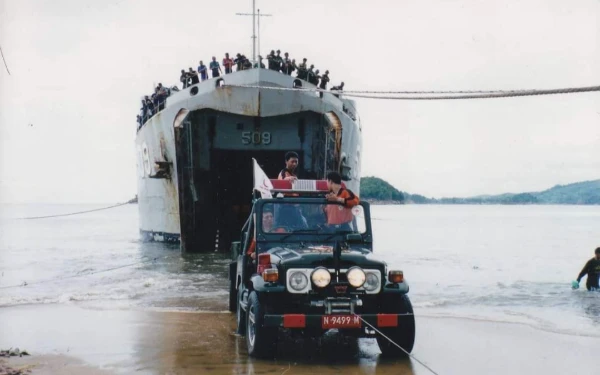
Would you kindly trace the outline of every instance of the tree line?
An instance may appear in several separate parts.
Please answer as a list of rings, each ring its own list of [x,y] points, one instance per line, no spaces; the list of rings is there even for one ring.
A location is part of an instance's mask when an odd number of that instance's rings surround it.
[[[360,197],[366,201],[399,204],[504,204],[508,205],[539,204],[562,204],[593,205],[600,204],[600,180],[587,181],[564,185],[557,185],[549,189],[539,192],[511,193],[496,195],[490,195],[462,198],[431,198],[421,195],[402,192],[386,181],[377,177],[363,177],[360,184]]]

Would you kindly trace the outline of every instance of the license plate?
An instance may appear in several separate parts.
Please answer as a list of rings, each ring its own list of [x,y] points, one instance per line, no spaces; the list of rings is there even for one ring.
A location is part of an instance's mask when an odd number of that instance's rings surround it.
[[[361,321],[358,316],[350,315],[327,315],[322,317],[322,329],[343,328],[361,328]]]

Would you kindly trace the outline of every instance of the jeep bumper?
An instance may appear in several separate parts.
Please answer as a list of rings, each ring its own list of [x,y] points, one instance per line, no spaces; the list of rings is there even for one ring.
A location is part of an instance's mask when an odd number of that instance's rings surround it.
[[[361,315],[355,314],[341,315],[331,314],[333,315],[319,314],[286,314],[280,315],[268,314],[264,316],[264,326],[269,327],[296,328],[313,328],[330,329],[334,328],[351,329],[361,329],[365,327],[370,328],[368,324],[376,328],[395,327],[402,325],[402,319],[413,315],[411,314],[365,314]]]

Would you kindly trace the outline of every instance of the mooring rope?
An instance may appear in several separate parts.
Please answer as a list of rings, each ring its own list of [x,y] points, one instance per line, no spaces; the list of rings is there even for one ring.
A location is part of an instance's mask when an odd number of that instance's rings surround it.
[[[432,374],[439,375],[438,373],[421,361],[412,354],[407,351],[384,334],[361,317],[360,316],[355,314],[355,316],[359,317],[360,320],[371,328],[379,334],[401,350],[407,355],[416,361],[432,373]],[[414,315],[412,314],[405,314],[408,315]]]
[[[129,202],[125,202],[110,206],[96,209],[89,210],[70,213],[64,214],[60,214],[44,216],[29,217],[15,218],[18,220],[24,220],[41,219],[58,217],[76,215],[81,214],[98,211],[105,210],[118,207],[129,204]]]
[[[474,90],[452,91],[351,91],[329,90],[317,88],[293,88],[253,85],[225,85],[221,87],[233,87],[256,88],[269,90],[286,91],[313,92],[327,92],[336,95],[341,95],[348,97],[375,99],[400,100],[445,100],[468,99],[484,99],[514,97],[566,94],[600,91],[600,86],[573,87],[571,88],[546,89],[511,90],[507,91],[501,90],[479,91]],[[397,96],[406,94],[420,94],[416,96]],[[429,94],[445,94],[432,96]]]
[[[0,47],[0,54],[2,57],[4,64],[9,75],[11,75],[5,59],[1,46]]]
[[[51,279],[37,281],[29,283],[25,281],[23,283],[5,286],[0,286],[0,289],[7,289],[21,287],[25,287],[30,285],[34,285],[38,284],[51,282],[68,279],[80,277],[109,272],[120,269],[134,266],[147,263],[154,262],[161,258],[155,257],[148,260],[136,262],[106,269],[84,273],[67,276]],[[166,256],[162,258],[168,258]]]

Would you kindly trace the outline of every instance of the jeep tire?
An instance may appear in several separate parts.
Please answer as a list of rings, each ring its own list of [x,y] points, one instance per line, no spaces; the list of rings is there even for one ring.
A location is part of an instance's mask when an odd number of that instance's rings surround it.
[[[242,336],[244,336],[246,332],[246,316],[244,311],[241,305],[241,302],[243,294],[242,290],[238,290],[236,294],[236,318],[237,328],[236,333]]]
[[[272,358],[276,353],[277,345],[277,328],[264,327],[265,306],[261,302],[257,293],[252,291],[248,299],[248,307],[246,313],[246,343],[249,356],[260,358]]]
[[[403,295],[399,297],[388,297],[382,304],[381,309],[381,313],[398,314],[411,314],[398,317],[398,327],[382,328],[378,329],[389,338],[409,353],[412,351],[415,339],[415,322],[412,305],[407,295]],[[393,344],[387,339],[378,333],[376,339],[383,356],[398,357],[406,356],[406,353]]]
[[[237,308],[237,296],[238,298],[236,285],[237,269],[237,263],[231,263],[229,266],[229,305],[228,307],[230,312],[236,312]]]

